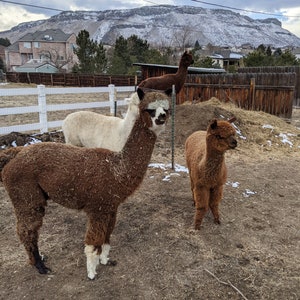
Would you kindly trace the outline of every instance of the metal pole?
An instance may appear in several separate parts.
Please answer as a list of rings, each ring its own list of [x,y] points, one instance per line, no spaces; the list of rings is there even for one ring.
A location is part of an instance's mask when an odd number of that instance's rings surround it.
[[[176,98],[175,85],[172,85],[172,108],[171,113],[172,111],[171,120],[171,144],[172,151],[171,149],[172,156],[172,160],[171,167],[174,171],[175,167],[174,160],[175,142],[175,118],[176,102]]]

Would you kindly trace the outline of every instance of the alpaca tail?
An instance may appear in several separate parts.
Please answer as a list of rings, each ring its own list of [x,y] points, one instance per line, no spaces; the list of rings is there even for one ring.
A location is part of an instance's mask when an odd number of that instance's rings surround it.
[[[16,157],[16,155],[24,148],[22,147],[15,147],[5,150],[1,151],[0,154],[0,171],[1,173],[6,164],[10,162],[10,160],[11,160]],[[2,177],[0,172],[0,181],[2,181]]]

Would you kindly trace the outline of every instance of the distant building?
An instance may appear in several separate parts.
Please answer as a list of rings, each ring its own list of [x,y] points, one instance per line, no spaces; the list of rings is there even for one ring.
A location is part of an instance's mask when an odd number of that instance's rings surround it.
[[[35,59],[31,59],[20,67],[15,67],[15,71],[17,72],[32,73],[38,72],[36,73],[55,73],[59,72],[59,69],[53,63],[45,61],[38,59],[40,60]]]
[[[5,49],[5,59],[7,71],[10,71],[25,70],[26,66],[22,67],[31,60],[31,64],[35,62],[38,64],[47,62],[50,70],[52,66],[56,66],[56,69],[65,72],[70,72],[73,66],[78,60],[77,56],[73,53],[76,45],[76,38],[75,34],[65,34],[61,29],[49,29],[44,31],[37,31],[33,33],[29,33],[25,35],[13,44]]]
[[[212,59],[214,64],[218,65],[228,71],[229,67],[232,66],[237,69],[237,68],[242,67],[243,55],[238,53],[234,53],[228,50],[222,50],[224,51],[220,51],[220,53],[213,53],[215,54],[208,56]]]
[[[292,50],[292,54],[295,55],[296,58],[300,60],[300,48],[299,47]]]

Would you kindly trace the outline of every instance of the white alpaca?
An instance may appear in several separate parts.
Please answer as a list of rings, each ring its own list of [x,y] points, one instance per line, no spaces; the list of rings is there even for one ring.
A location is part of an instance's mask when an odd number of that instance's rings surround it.
[[[103,115],[88,111],[79,111],[68,115],[63,122],[62,127],[66,143],[78,146],[90,148],[105,148],[114,151],[120,151],[123,147],[132,129],[139,112],[138,106],[140,101],[137,93],[133,93],[130,98],[126,115],[124,119],[116,117]]]

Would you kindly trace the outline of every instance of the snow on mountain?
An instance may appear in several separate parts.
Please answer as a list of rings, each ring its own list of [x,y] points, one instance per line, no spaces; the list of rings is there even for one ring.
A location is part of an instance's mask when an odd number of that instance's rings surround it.
[[[292,46],[296,47],[300,47],[300,38],[281,27],[281,23],[279,20],[272,18],[260,20],[255,20],[229,10],[219,9],[205,9],[200,7],[159,5],[161,6],[148,6],[139,8],[122,10],[90,11],[63,12],[48,19],[31,22],[22,23],[7,31],[0,32],[0,37],[9,38],[11,42],[14,42],[27,33],[52,28],[60,28],[66,33],[70,33],[74,32],[77,35],[79,31],[84,29],[88,31],[92,39],[111,45],[115,43],[116,38],[122,35],[126,38],[134,34],[143,39],[148,41],[149,44],[155,46],[168,46],[175,47],[189,44],[193,47],[197,40],[201,46],[209,43],[216,46],[223,46],[238,47],[244,44],[249,44],[255,47],[261,44],[270,45],[276,47]]]

